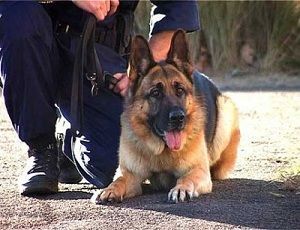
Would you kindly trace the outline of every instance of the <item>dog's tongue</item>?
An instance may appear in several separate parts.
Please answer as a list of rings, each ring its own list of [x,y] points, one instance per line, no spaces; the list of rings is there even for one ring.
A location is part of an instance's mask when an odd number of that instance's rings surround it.
[[[181,146],[181,132],[177,131],[170,131],[165,133],[166,143],[169,148],[169,149],[174,150],[179,150]]]

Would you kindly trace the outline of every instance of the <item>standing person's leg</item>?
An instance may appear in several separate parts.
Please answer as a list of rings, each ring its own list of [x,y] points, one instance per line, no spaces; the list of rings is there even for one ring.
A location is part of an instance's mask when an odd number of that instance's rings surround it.
[[[6,6],[4,2],[0,7],[1,13],[0,24],[1,70],[4,84],[3,93],[6,107],[12,123],[18,134],[20,139],[26,143],[29,147],[28,155],[29,155],[25,171],[20,180],[20,192],[25,195],[57,192],[58,188],[57,175],[58,177],[57,158],[57,149],[55,137],[55,124],[57,117],[55,105],[57,90],[57,77],[59,62],[59,57],[53,35],[51,19],[42,6],[36,2],[21,2],[10,3]]]

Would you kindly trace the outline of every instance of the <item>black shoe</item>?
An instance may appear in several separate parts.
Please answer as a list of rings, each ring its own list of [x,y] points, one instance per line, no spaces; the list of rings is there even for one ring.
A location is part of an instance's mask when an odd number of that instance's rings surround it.
[[[76,184],[80,182],[83,178],[82,177],[78,171],[76,167],[63,153],[59,153],[58,164],[60,171],[59,175],[58,180],[60,183],[71,184]]]
[[[58,153],[58,165],[60,172],[58,177],[58,181],[61,183],[70,184],[76,184],[80,182],[83,178],[78,171],[74,163],[64,154],[62,148],[63,150],[64,135],[61,133],[59,133],[58,135],[57,133]]]
[[[27,164],[25,170],[20,179],[20,191],[21,195],[29,196],[34,195],[42,195],[56,193],[58,192],[58,177],[59,171],[57,165],[57,160],[58,154],[57,147],[56,143],[47,145],[49,146],[42,148],[35,149],[37,148],[30,148],[28,152],[29,159],[27,160]]]

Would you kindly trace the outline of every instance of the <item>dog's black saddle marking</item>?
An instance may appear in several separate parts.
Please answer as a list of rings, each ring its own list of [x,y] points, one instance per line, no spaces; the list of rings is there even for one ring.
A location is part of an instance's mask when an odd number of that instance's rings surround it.
[[[193,77],[193,82],[195,89],[195,96],[201,100],[205,108],[206,112],[205,136],[205,138],[208,148],[211,145],[216,131],[217,122],[218,110],[216,102],[217,104],[217,99],[221,94],[219,90],[216,86],[212,81],[212,80],[200,72],[198,71],[194,71],[192,75]]]

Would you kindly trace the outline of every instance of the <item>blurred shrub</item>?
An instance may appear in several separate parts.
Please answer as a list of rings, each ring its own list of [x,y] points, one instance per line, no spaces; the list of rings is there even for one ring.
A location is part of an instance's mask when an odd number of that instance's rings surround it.
[[[139,3],[135,12],[135,22],[134,26],[135,32],[136,34],[140,34],[148,38],[149,32],[150,25],[149,27],[150,20],[150,16],[151,6],[150,1],[149,1],[141,0],[143,1],[139,1]]]
[[[300,2],[296,1],[218,1],[200,1],[199,5],[202,31],[195,32],[189,35],[192,54],[195,63],[202,69],[205,61],[207,65],[212,65],[213,69],[225,71],[235,68],[245,69],[250,68],[265,71],[277,71],[300,72]],[[149,18],[151,6],[149,1],[141,1],[136,12],[136,16],[135,29],[137,33],[147,36],[149,29]]]

